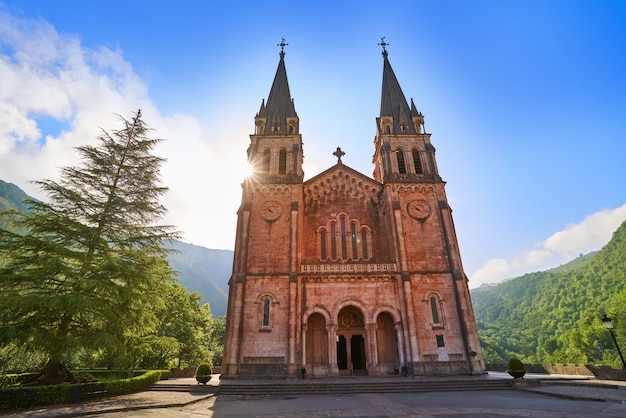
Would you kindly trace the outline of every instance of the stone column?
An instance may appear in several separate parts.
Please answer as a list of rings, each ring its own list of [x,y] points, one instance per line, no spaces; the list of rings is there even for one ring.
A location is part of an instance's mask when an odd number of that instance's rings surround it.
[[[288,375],[300,374],[300,368],[296,361],[298,350],[303,344],[299,344],[298,337],[299,333],[297,329],[302,320],[300,312],[297,307],[298,302],[297,293],[298,288],[297,261],[298,260],[297,253],[298,237],[297,233],[298,229],[298,202],[291,202],[290,209],[291,218],[290,257],[289,292],[289,317],[288,321],[289,325],[288,356]]]
[[[306,356],[306,346],[308,326],[307,324],[302,324],[302,359],[301,364],[302,362],[302,367],[306,368],[307,367]],[[307,370],[307,374],[309,374],[313,372],[312,370]]]
[[[326,328],[328,336],[328,356],[329,366],[328,364],[329,375],[338,375],[339,373],[337,362],[336,345],[337,333],[336,335],[337,325],[335,324],[328,324]]]
[[[399,366],[402,367],[402,366],[406,366],[406,362],[404,352],[404,340],[403,335],[402,328],[400,324],[396,324],[394,328],[396,332],[397,344],[399,362]]]
[[[368,374],[372,375],[376,375],[380,374],[378,359],[377,334],[377,329],[378,327],[376,323],[370,323],[365,326],[367,335],[369,349],[367,350],[368,358]]]

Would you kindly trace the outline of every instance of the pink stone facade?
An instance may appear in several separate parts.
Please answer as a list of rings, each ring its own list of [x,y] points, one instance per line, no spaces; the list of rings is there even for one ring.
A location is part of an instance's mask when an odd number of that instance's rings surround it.
[[[239,210],[233,273],[231,278],[222,376],[226,378],[360,375],[481,374],[485,371],[469,294],[444,183],[438,174],[429,134],[422,131],[423,118],[394,88],[395,79],[385,53],[384,83],[390,78],[390,92],[382,91],[405,107],[405,116],[392,113],[382,106],[374,146],[374,178],[359,173],[341,162],[305,182],[301,166],[303,153],[296,111],[279,103],[291,103],[282,54],[270,96],[255,118],[256,126],[248,153],[248,160],[257,167],[256,174],[243,182],[242,203]],[[410,123],[408,127],[397,124],[398,120]]]

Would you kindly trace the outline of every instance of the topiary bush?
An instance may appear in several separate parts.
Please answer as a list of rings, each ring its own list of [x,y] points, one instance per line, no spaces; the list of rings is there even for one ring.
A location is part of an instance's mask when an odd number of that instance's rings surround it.
[[[522,378],[525,374],[525,372],[526,372],[524,363],[520,360],[516,358],[511,358],[509,361],[507,372],[513,377],[516,379]]]
[[[525,367],[524,363],[520,360],[516,358],[511,358],[509,361],[508,366],[508,370],[512,371],[525,372]]]
[[[207,376],[211,375],[212,371],[212,365],[209,361],[205,361],[200,363],[196,370],[196,376]]]

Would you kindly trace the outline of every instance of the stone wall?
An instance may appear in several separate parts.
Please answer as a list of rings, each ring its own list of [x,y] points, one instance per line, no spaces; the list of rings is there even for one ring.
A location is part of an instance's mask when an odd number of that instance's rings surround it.
[[[194,377],[195,375],[195,368],[188,367],[183,369],[177,368],[172,368],[171,371],[172,372],[171,377],[174,378],[183,378]],[[212,369],[212,374],[220,374],[221,372],[221,366],[214,366]]]
[[[615,380],[619,380],[626,381],[626,372],[622,369],[615,369],[608,366],[594,365],[559,364],[525,364],[526,370],[529,373],[554,374],[589,376],[593,376],[600,379]],[[507,364],[487,364],[487,371],[501,371],[503,372],[507,370]]]

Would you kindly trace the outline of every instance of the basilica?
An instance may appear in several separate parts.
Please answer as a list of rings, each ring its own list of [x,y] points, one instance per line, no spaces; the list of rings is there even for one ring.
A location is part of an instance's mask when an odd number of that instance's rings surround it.
[[[483,374],[485,370],[466,277],[463,268],[450,206],[445,193],[445,183],[438,170],[430,133],[424,131],[424,117],[412,101],[408,103],[391,66],[383,38],[381,107],[376,122],[373,156],[373,177],[343,165],[341,148],[336,149],[337,164],[304,181],[302,135],[288,83],[283,40],[277,70],[267,100],[261,103],[246,155],[255,173],[244,180],[238,218],[232,275],[230,279],[222,378],[288,378],[367,375],[400,375]]]

